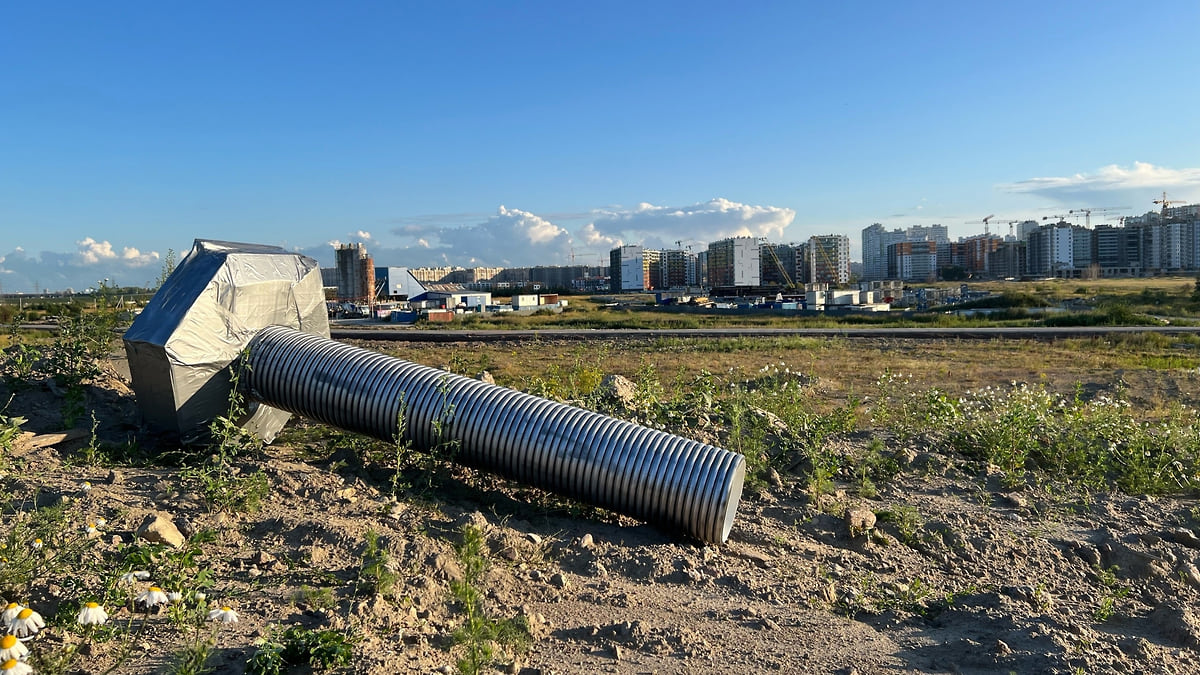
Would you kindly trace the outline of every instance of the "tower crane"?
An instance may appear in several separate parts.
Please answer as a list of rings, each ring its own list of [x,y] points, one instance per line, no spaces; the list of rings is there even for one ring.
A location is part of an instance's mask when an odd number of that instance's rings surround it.
[[[785,268],[774,249],[774,245],[769,242],[766,238],[759,238],[760,250],[765,248],[778,269],[786,288],[791,288],[795,285],[787,273]]]
[[[1119,207],[1098,207],[1073,209],[1067,212],[1070,214],[1085,213],[1085,225],[1090,228],[1090,217],[1093,212],[1100,214],[1112,211],[1118,211],[1127,210],[1131,207],[1124,206]]]
[[[997,218],[994,213],[978,221],[967,221],[967,224],[973,224],[982,223],[984,226],[984,232],[985,236],[990,236],[990,222]],[[1016,220],[1009,220],[999,219],[994,222],[1006,224],[1009,226],[1010,234],[1013,234],[1013,225],[1022,221]]]
[[[1161,204],[1162,208],[1161,214],[1163,219],[1165,220],[1167,216],[1167,211],[1170,204],[1177,204],[1182,203],[1186,200],[1167,200],[1167,193],[1164,191],[1161,199],[1152,200],[1156,204]]]
[[[966,221],[965,225],[966,224],[973,224],[982,223],[984,226],[985,235],[989,233],[989,221],[994,218],[995,218],[995,214],[990,214],[979,221]]]

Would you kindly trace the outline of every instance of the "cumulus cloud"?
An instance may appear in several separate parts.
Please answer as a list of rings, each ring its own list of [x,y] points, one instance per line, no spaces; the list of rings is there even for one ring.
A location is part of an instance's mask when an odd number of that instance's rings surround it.
[[[606,235],[598,230],[594,223],[589,223],[578,230],[578,235],[581,241],[586,245],[590,247],[606,247],[610,249],[619,246],[623,245],[623,240],[618,237]]]
[[[357,237],[364,240],[369,240],[373,237],[369,231],[359,230],[355,233]]]
[[[579,264],[606,264],[609,249],[627,242],[660,248],[675,248],[677,240],[699,251],[711,241],[731,236],[751,236],[786,241],[785,230],[796,216],[792,209],[751,205],[720,198],[685,206],[661,206],[643,202],[632,208],[607,207],[586,213],[565,212],[546,215],[500,205],[495,213],[473,223],[439,224],[431,217],[395,219],[397,224],[387,232],[396,242],[373,237],[368,249],[377,265],[400,266],[517,266]],[[305,252],[327,265],[332,265],[332,250],[315,247]],[[561,221],[591,221],[569,229]],[[335,248],[340,242],[329,242]]]
[[[119,260],[122,264],[131,267],[140,267],[158,262],[160,256],[156,251],[143,254],[136,248],[130,247],[124,247],[118,255],[111,243],[107,241],[97,241],[90,236],[80,241],[76,242],[78,249],[76,260],[79,265],[91,266]]]
[[[108,279],[111,285],[143,287],[151,284],[157,279],[162,257],[158,252],[141,250],[131,246],[115,246],[111,242],[88,237],[76,242],[76,250],[68,252],[42,251],[32,256],[22,247],[15,247],[9,252],[0,254],[0,273],[2,280],[2,291],[6,293],[73,290],[77,292],[96,287],[99,280]]]
[[[592,224],[596,233],[600,235],[655,247],[674,247],[676,241],[693,241],[702,245],[712,241],[735,236],[765,237],[777,241],[785,239],[784,229],[794,221],[795,211],[787,208],[741,204],[721,197],[706,202],[680,207],[658,206],[644,202],[631,209],[608,209],[599,211]]]
[[[1144,196],[1151,191],[1175,191],[1196,194],[1200,189],[1200,168],[1174,169],[1136,161],[1132,167],[1124,167],[1114,164],[1103,167],[1093,173],[1078,173],[1070,176],[1050,177],[1037,177],[998,186],[1003,190],[1014,193],[1032,194],[1063,202],[1072,201],[1105,193],[1111,193],[1123,196]]]

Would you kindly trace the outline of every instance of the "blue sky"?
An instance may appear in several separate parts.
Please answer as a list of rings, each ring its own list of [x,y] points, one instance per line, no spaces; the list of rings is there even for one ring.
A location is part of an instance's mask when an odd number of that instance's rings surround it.
[[[1037,218],[1074,208],[1128,206],[1123,215],[1143,214],[1165,189],[1171,199],[1200,200],[1199,2],[856,2],[852,3],[562,2],[292,2],[17,2],[0,4],[0,292],[89,287],[99,278],[140,285],[157,278],[167,249],[185,252],[196,237],[281,245],[333,263],[331,242],[365,242],[379,265],[595,263],[616,242],[675,246],[742,233],[796,242],[815,234],[846,233],[857,255],[861,229],[876,221],[892,227],[941,223],[957,238],[982,231],[967,221]]]

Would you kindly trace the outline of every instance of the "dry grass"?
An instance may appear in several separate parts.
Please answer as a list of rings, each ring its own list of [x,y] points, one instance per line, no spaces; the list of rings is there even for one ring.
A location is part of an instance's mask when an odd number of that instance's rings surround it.
[[[872,395],[878,377],[887,371],[911,376],[913,383],[954,393],[1017,381],[1048,386],[1052,391],[1071,392],[1078,386],[1090,392],[1125,388],[1130,399],[1154,408],[1176,400],[1194,407],[1200,400],[1200,392],[1195,385],[1200,357],[1195,338],[1135,335],[1117,338],[1038,342],[1023,340],[972,341],[889,339],[800,338],[635,340],[579,343],[540,341],[493,344],[459,343],[439,344],[375,343],[371,347],[413,361],[470,375],[487,368],[501,385],[520,388],[527,379],[557,369],[585,366],[633,378],[641,368],[651,364],[662,382],[685,381],[704,370],[730,380],[741,380],[772,363],[815,376],[819,393],[831,405],[843,404],[848,397]]]

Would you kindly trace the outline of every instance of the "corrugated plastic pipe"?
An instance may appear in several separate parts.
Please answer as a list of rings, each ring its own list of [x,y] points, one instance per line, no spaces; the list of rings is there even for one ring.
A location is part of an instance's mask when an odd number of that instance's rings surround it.
[[[441,441],[458,441],[457,461],[671,529],[675,529],[709,543],[724,543],[728,537],[740,498],[745,472],[744,457],[727,450],[589,411],[427,367],[280,326],[271,326],[260,331],[249,343],[242,381],[249,399],[340,428],[390,442],[395,439],[401,409],[406,423],[405,436],[416,448],[428,449]]]

